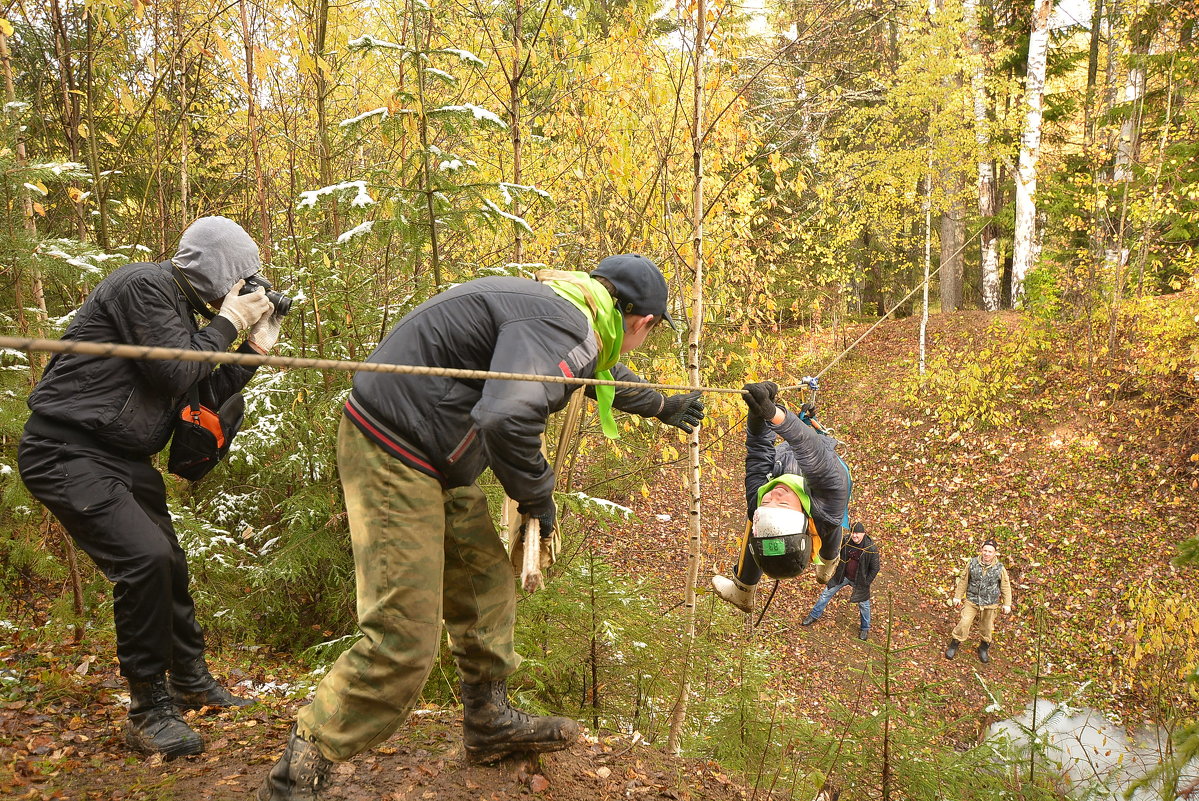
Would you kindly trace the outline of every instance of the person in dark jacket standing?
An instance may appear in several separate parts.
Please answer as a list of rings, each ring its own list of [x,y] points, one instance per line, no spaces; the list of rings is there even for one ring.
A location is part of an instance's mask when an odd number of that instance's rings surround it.
[[[814,425],[813,410],[802,410],[802,417],[775,404],[778,386],[771,381],[746,384],[744,399],[748,408],[746,435],[745,480],[747,512],[751,522],[741,543],[741,553],[732,576],[716,575],[711,580],[716,595],[747,614],[752,611],[754,594],[764,572],[760,560],[777,559],[802,570],[811,560],[817,581],[824,583],[831,579],[837,566],[851,491],[850,471],[835,451],[836,441]],[[816,553],[798,554],[789,547],[777,557],[752,552],[765,539],[800,541],[806,547],[809,537]]]
[[[318,798],[333,761],[344,761],[388,738],[408,716],[435,661],[443,621],[461,681],[466,755],[475,761],[489,761],[517,751],[542,752],[564,749],[578,737],[578,723],[563,717],[536,717],[510,707],[505,682],[521,661],[514,649],[515,585],[512,568],[476,479],[489,466],[522,515],[539,520],[541,537],[550,537],[556,525],[553,470],[541,453],[541,437],[549,415],[565,406],[575,385],[531,381],[479,380],[365,372],[356,374],[338,434],[338,460],[355,558],[359,625],[363,636],[337,660],[298,716],[283,753],[257,793],[262,801]],[[655,265],[641,255],[625,254],[606,258],[590,273],[543,270],[535,280],[511,277],[480,278],[449,288],[408,313],[383,340],[368,361],[544,375],[640,380],[617,360],[640,345],[667,314],[667,284]],[[703,419],[699,392],[666,397],[651,389],[598,387],[595,392],[600,420],[613,435],[612,408],[655,418],[688,432]]]
[[[953,630],[950,643],[945,654],[948,659],[954,659],[962,642],[968,638],[975,619],[980,619],[980,642],[978,648],[978,657],[982,663],[990,662],[989,650],[992,641],[994,620],[1000,607],[1005,615],[1011,612],[1012,597],[1010,582],[1006,569],[998,559],[998,547],[995,540],[987,539],[983,544],[978,555],[969,559],[956,582],[953,603],[956,608],[965,602],[958,625]]]
[[[129,683],[131,699],[125,739],[135,750],[172,757],[202,752],[204,741],[180,716],[180,708],[247,705],[250,701],[234,697],[211,677],[204,658],[204,641],[190,593],[186,558],[172,525],[163,480],[150,458],[166,446],[188,389],[197,384],[202,402],[214,409],[248,383],[255,368],[186,361],[113,359],[79,354],[57,354],[28,398],[31,413],[18,449],[18,468],[28,490],[56,516],[69,534],[114,584],[113,605],[119,669]],[[244,329],[249,331],[238,352],[267,353],[277,340],[280,323],[262,289],[240,296],[244,280],[260,272],[258,246],[237,223],[219,216],[195,221],[183,234],[176,254],[169,262],[126,264],[101,281],[87,298],[64,333],[64,339],[205,351],[226,351]],[[198,328],[195,314],[210,318],[206,327]]]
[[[810,626],[821,618],[829,602],[843,588],[852,587],[850,602],[858,604],[860,620],[859,638],[864,641],[868,639],[871,619],[870,588],[881,567],[879,551],[874,541],[870,538],[861,522],[854,522],[849,539],[842,544],[839,563],[833,576],[829,581],[812,609],[800,625]]]

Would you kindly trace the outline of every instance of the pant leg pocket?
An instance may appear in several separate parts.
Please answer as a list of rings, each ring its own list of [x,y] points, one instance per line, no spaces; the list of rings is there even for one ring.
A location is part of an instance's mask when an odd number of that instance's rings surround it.
[[[62,481],[61,494],[63,499],[72,510],[81,514],[92,514],[116,502],[130,491],[129,479],[119,471],[90,458],[72,458],[61,463]]]

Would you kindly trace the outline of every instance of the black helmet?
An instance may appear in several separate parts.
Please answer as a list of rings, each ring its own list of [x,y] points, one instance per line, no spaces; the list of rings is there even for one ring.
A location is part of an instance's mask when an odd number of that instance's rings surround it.
[[[766,575],[776,579],[790,578],[799,575],[811,561],[812,543],[808,528],[807,514],[799,510],[776,507],[761,507],[755,512],[753,526],[750,535],[750,552],[754,560]]]

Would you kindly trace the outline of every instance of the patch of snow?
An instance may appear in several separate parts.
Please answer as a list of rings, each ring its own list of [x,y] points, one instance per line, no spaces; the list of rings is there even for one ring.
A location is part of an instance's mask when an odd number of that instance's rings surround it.
[[[367,190],[365,181],[351,181],[300,192],[301,198],[297,205],[298,208],[315,208],[320,197],[354,189],[356,193],[351,202],[352,207],[365,207],[376,203]]]
[[[507,126],[496,114],[482,107],[469,103],[460,105],[444,106],[433,109],[431,113],[453,113],[457,114],[470,113],[476,120],[489,123],[506,130]]]
[[[486,68],[486,63],[470,51],[456,48],[442,48],[433,52],[455,55],[463,62],[469,63],[480,68]]]
[[[367,50],[376,48],[383,49],[391,49],[401,51],[407,49],[401,46],[401,45],[365,34],[357,38],[347,41],[347,46],[353,50]]]
[[[483,199],[483,203],[486,208],[495,214],[511,221],[522,228],[527,232],[531,234],[533,233],[532,229],[524,219],[518,216],[506,212],[501,209],[495,204],[487,199]]]
[[[345,128],[354,125],[374,116],[379,116],[381,121],[387,119],[390,115],[388,107],[380,107],[362,113],[354,117],[343,120],[339,122],[339,127]]]
[[[338,244],[343,244],[349,241],[355,237],[370,232],[373,227],[373,221],[366,221],[341,234],[336,240]]]
[[[458,83],[457,78],[448,72],[432,67],[427,67],[424,71],[425,73],[445,81],[453,85]]]

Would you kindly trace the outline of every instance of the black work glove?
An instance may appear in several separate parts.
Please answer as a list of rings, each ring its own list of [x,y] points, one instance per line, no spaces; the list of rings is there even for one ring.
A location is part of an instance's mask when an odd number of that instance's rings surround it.
[[[664,423],[676,427],[689,434],[702,423],[704,407],[699,390],[684,394],[665,397],[661,411],[655,416]]]
[[[778,385],[772,382],[759,382],[743,385],[743,398],[747,406],[751,419],[756,417],[764,421],[772,420],[777,412],[777,408],[774,401],[778,391]]]
[[[539,508],[535,511],[525,511],[518,509],[521,514],[527,514],[531,517],[536,518],[540,524],[540,538],[545,539],[551,537],[556,526],[556,507],[551,500],[547,508]]]

